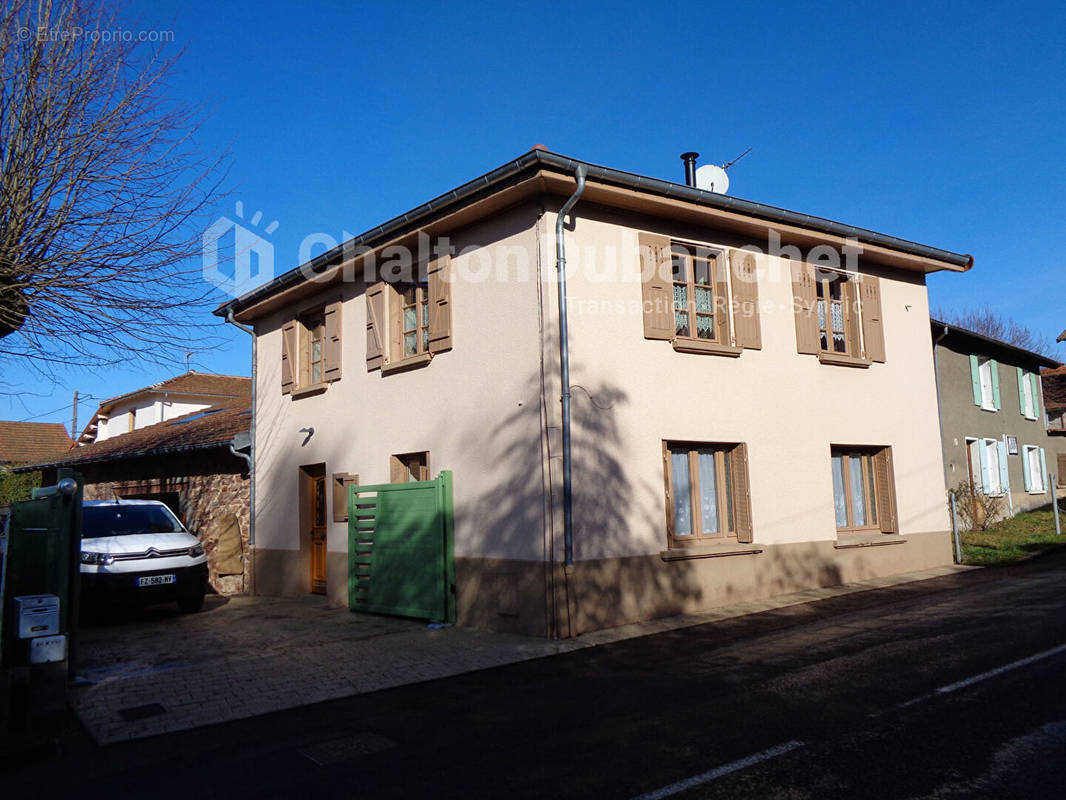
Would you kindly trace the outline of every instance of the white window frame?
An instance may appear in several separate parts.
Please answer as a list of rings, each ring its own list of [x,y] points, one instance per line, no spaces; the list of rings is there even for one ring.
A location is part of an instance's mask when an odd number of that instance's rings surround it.
[[[999,457],[999,440],[985,438],[982,443],[985,448],[985,460],[987,475],[987,484],[988,488],[987,493],[991,496],[1001,496],[1004,492],[1004,488],[1001,484],[1001,467]]]
[[[1022,449],[1023,454],[1027,461],[1029,469],[1029,482],[1028,493],[1036,495],[1045,494],[1047,490],[1045,485],[1044,474],[1041,466],[1040,449],[1038,446],[1025,445]],[[1035,455],[1035,467],[1033,461]]]
[[[992,374],[992,369],[993,359],[982,357],[978,359],[978,371],[981,389],[982,401],[981,408],[988,411],[996,411],[994,395],[994,382]]]

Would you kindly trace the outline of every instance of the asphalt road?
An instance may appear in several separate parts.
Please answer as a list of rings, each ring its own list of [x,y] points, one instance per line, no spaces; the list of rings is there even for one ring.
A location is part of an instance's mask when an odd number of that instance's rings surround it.
[[[76,796],[201,797],[545,798],[724,797],[794,798],[965,797],[1066,797],[1066,653],[1066,553],[1005,570],[969,572],[895,588],[865,592],[504,667],[102,749],[74,737],[56,762],[26,762],[1,779],[12,797]]]

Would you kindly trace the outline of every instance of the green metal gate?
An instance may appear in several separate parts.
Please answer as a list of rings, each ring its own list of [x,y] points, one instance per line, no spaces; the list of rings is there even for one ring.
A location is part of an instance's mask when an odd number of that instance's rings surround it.
[[[455,622],[452,473],[444,470],[435,480],[379,485],[351,485],[349,492],[349,605],[351,609],[428,619],[437,622]]]

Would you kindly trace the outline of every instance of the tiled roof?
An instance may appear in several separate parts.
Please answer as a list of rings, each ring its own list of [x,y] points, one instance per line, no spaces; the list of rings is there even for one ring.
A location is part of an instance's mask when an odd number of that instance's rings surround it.
[[[250,391],[250,377],[208,374],[191,371],[184,374],[103,401],[100,405],[101,411],[120,401],[148,393],[170,392],[174,393],[214,395],[221,397],[236,397],[246,394]]]
[[[54,457],[68,450],[74,445],[62,423],[49,423],[0,421],[0,463],[25,463]]]
[[[250,430],[250,395],[240,398],[164,422],[151,425],[112,438],[75,448],[63,458],[53,458],[34,464],[33,468],[64,466],[202,449],[226,445],[236,434]]]

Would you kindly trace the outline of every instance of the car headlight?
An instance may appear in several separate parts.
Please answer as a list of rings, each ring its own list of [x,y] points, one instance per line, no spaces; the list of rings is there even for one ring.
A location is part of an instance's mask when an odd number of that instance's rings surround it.
[[[204,555],[204,549],[203,544],[199,542],[189,548],[189,555],[192,557],[198,557]]]
[[[115,559],[113,555],[106,553],[101,553],[81,551],[81,563],[91,565],[100,565],[107,566],[113,563]]]

